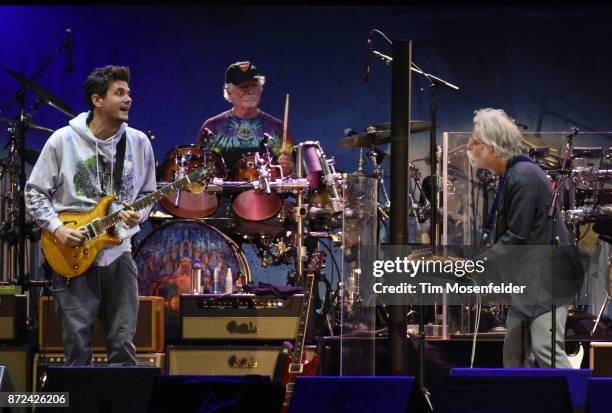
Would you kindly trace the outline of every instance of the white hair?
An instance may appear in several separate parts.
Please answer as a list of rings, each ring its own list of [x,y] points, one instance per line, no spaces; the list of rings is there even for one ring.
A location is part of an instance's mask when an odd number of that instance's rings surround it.
[[[229,91],[228,91],[230,87],[234,87],[235,85],[231,83],[225,83],[223,87],[223,95],[225,100],[231,103],[232,103],[229,95]],[[266,78],[265,80],[265,76],[262,76],[256,79],[261,87],[265,84]]]
[[[501,109],[484,108],[474,112],[474,128],[479,134],[480,138],[484,143],[493,147],[495,151],[505,158],[509,159],[522,153],[521,142],[522,135],[512,119]]]

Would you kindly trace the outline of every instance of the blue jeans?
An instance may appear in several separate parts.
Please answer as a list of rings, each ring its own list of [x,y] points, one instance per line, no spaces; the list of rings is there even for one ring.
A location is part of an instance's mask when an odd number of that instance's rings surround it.
[[[137,269],[130,253],[126,252],[109,265],[102,267],[93,266],[83,274],[69,280],[58,275],[54,275],[54,289],[61,289],[54,293],[54,303],[62,328],[62,335],[67,365],[90,365],[92,358],[91,341],[94,322],[98,316],[102,323],[106,337],[107,356],[109,364],[120,365],[136,365],[136,350],[132,340],[135,333],[138,313],[138,296]]]

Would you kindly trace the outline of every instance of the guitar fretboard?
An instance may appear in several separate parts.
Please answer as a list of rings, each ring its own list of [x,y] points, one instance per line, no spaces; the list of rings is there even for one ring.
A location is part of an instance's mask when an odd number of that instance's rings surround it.
[[[188,175],[172,183],[167,185],[156,191],[136,201],[127,208],[135,211],[139,211],[149,206],[154,204],[163,198],[178,190],[185,189],[191,181],[189,175]],[[117,211],[96,222],[92,223],[95,227],[94,229],[96,234],[102,233],[122,221],[119,215],[119,211]]]
[[[309,318],[309,314],[311,306],[310,304],[312,291],[315,275],[311,273],[306,275],[306,285],[298,327],[298,332],[293,352],[293,364],[303,364],[303,351],[305,343],[307,321]]]

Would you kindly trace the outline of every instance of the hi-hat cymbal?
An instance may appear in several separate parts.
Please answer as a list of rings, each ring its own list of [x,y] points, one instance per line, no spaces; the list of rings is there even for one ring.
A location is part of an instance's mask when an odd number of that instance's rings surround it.
[[[29,128],[40,131],[49,133],[50,134],[54,133],[54,130],[51,129],[43,126],[37,125],[33,123],[29,122],[28,125]],[[10,124],[17,123],[17,120],[1,117],[0,118],[0,122],[2,122]]]
[[[415,133],[430,130],[431,128],[431,122],[427,121],[414,120],[410,122],[410,132]],[[391,130],[391,122],[384,122],[372,125],[376,130]]]
[[[55,108],[61,112],[72,118],[76,116],[76,112],[68,105],[62,102],[58,99],[52,94],[38,85],[28,79],[24,76],[5,67],[5,70],[20,83],[25,87],[33,91],[37,97],[46,103]]]

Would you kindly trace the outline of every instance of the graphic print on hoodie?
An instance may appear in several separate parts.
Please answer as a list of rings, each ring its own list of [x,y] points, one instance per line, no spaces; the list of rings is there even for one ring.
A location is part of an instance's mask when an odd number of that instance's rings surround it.
[[[82,196],[93,199],[107,195],[112,194],[114,190],[113,174],[115,169],[110,166],[112,161],[108,159],[103,155],[99,154],[96,160],[96,155],[83,160],[77,160],[75,167],[75,173],[73,181],[76,195]],[[134,198],[134,192],[133,175],[124,173],[131,170],[132,154],[125,154],[124,165],[119,198],[128,201]]]

